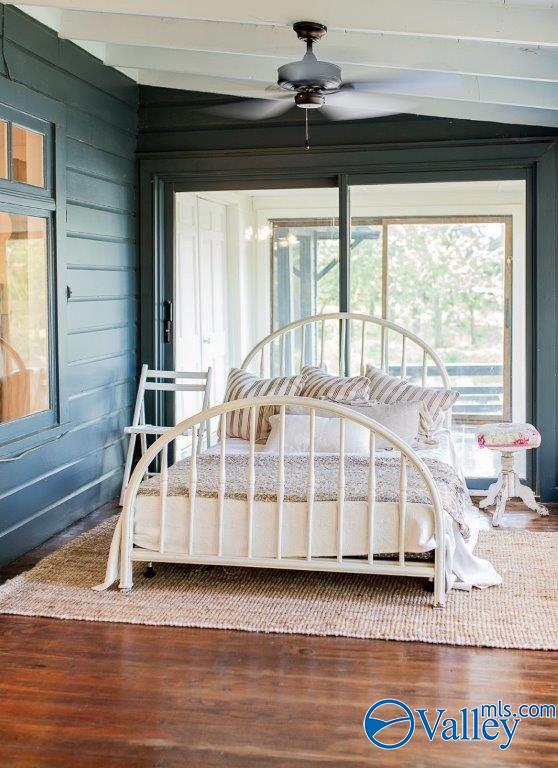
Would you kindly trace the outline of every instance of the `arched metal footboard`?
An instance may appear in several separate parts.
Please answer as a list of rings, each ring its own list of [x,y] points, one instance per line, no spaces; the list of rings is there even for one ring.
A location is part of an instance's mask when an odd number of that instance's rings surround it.
[[[121,590],[132,588],[132,565],[134,561],[151,562],[195,563],[424,577],[434,579],[434,606],[443,606],[445,599],[445,568],[446,552],[444,513],[436,484],[428,468],[414,450],[378,423],[350,409],[331,402],[299,397],[258,397],[230,402],[207,409],[182,422],[159,438],[138,462],[126,490],[122,512],[111,546],[105,581],[96,589],[105,589],[118,579]],[[287,410],[292,405],[298,413],[308,414],[308,443],[305,484],[306,490],[306,554],[301,557],[285,557],[282,542],[285,531],[285,421]],[[336,486],[336,549],[334,557],[315,557],[313,551],[313,515],[316,502],[315,465],[317,453],[315,449],[316,421],[321,411],[339,419],[339,444]],[[274,492],[276,539],[275,556],[267,557],[254,556],[255,491],[257,485],[256,446],[257,409],[271,407],[279,416],[279,442]],[[242,408],[250,412],[250,436],[247,457],[245,499],[243,494],[248,529],[244,554],[236,556],[225,555],[223,545],[223,523],[227,497],[227,446],[226,433],[227,415]],[[351,557],[344,555],[343,541],[347,491],[346,466],[349,455],[346,449],[346,427],[349,421],[368,431],[366,504],[367,526],[367,556]],[[220,419],[218,476],[215,491],[218,526],[218,548],[215,555],[197,554],[194,537],[203,521],[198,518],[198,464],[204,457],[197,452],[198,435],[204,424],[210,419]],[[387,441],[400,457],[397,507],[398,525],[397,561],[378,559],[374,553],[375,518],[377,503],[376,468],[376,446],[378,437]],[[169,469],[168,464],[169,446],[177,437],[192,430],[186,510],[188,534],[184,553],[168,552],[164,535],[168,500]],[[405,557],[408,500],[407,481],[409,466],[421,477],[432,514],[436,545],[434,562],[412,561]],[[158,495],[160,532],[158,549],[146,549],[134,546],[134,526],[138,492],[147,469],[157,456],[160,460]]]

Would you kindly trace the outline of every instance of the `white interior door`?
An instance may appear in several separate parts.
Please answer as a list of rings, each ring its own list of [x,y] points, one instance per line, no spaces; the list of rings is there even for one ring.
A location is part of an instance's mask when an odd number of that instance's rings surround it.
[[[176,312],[175,325],[175,369],[185,371],[202,371],[211,366],[213,370],[212,404],[222,401],[227,376],[227,270],[226,247],[227,205],[207,200],[193,193],[177,193],[176,198],[175,301]],[[176,399],[176,421],[182,420],[201,408],[201,396],[191,393],[181,393]]]
[[[227,290],[227,268],[226,241],[227,209],[225,205],[198,198],[197,204],[198,212],[198,251],[199,273],[199,312],[201,335],[201,357],[203,368],[212,366],[214,377],[214,389],[212,402],[222,401],[226,382],[227,370]]]

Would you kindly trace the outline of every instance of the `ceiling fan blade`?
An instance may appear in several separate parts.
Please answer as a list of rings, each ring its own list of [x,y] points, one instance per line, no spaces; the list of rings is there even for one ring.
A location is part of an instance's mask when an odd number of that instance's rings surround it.
[[[447,72],[411,71],[407,73],[367,80],[357,80],[343,83],[342,89],[379,93],[409,95],[440,96],[451,96],[460,92],[462,88],[462,79],[457,73]]]
[[[373,104],[370,104],[368,110],[363,107],[356,108],[331,106],[332,107],[325,106],[321,108],[320,112],[324,114],[329,120],[336,121],[344,121],[367,119],[389,116],[390,115],[400,114],[406,110],[393,110],[387,111],[375,109]]]
[[[287,111],[295,105],[291,95],[286,95],[286,98],[270,99],[249,99],[208,107],[205,111],[211,114],[232,119],[257,120],[261,120],[273,117]]]
[[[381,95],[365,92],[359,92],[348,88],[326,96],[325,105],[320,109],[330,120],[348,120],[363,119],[398,114],[411,111],[407,100],[389,95]]]

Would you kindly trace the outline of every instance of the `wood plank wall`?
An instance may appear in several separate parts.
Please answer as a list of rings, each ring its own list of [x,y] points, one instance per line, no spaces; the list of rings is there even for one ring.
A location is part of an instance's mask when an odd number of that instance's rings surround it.
[[[64,251],[56,256],[67,268],[67,280],[72,292],[65,319],[67,364],[63,373],[69,398],[70,423],[64,436],[53,442],[47,442],[17,461],[0,462],[0,564],[9,561],[116,495],[121,481],[125,447],[121,428],[128,422],[135,391],[138,304],[135,199],[135,160],[138,88],[132,81],[13,7],[1,5],[4,52],[11,79],[64,104],[67,110],[66,167],[67,204],[65,213],[67,233]],[[0,75],[7,76],[6,67],[0,56]]]

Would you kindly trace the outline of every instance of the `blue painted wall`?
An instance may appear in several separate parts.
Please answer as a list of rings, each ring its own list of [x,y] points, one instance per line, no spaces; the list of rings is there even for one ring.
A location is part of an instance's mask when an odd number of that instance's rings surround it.
[[[133,82],[13,7],[1,5],[4,53],[12,80],[62,103],[66,109],[66,238],[56,259],[67,266],[67,281],[73,293],[66,306],[64,346],[67,363],[62,372],[69,401],[70,421],[60,439],[45,443],[16,461],[0,462],[0,564],[12,559],[116,495],[121,481],[125,447],[121,430],[128,421],[135,392],[137,333],[137,259],[135,237],[135,160],[138,88]],[[0,75],[6,77],[6,68],[0,56]]]

